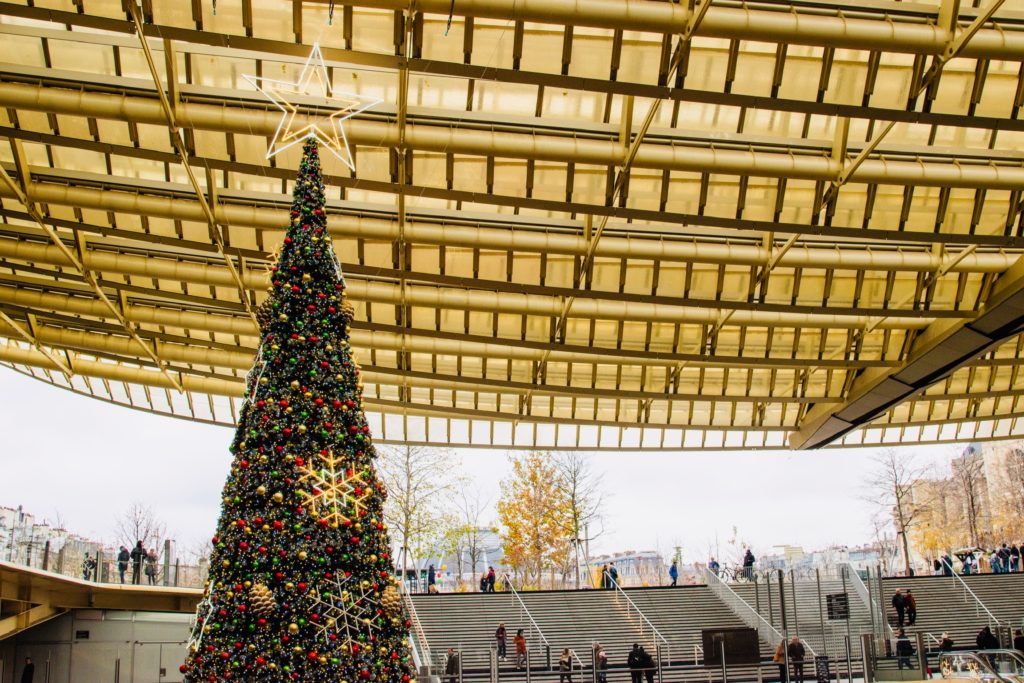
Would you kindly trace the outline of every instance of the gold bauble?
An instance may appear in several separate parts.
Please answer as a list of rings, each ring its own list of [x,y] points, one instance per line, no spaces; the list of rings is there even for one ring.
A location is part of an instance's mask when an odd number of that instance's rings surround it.
[[[302,386],[298,380],[294,380],[290,383],[290,387],[293,389],[298,389]]]
[[[243,582],[243,586],[246,588],[250,588],[252,586],[252,582],[247,580],[248,581]]]
[[[312,279],[310,274],[305,272],[302,276],[302,280],[305,282],[309,282]],[[314,237],[313,239],[315,240],[318,238]]]
[[[280,321],[284,322],[288,320],[288,316],[287,315],[283,313],[278,316],[279,321]]]
[[[266,487],[261,485],[259,486],[258,486],[256,490],[257,494],[262,496],[266,494]]]
[[[306,426],[301,424],[298,428],[298,432],[301,434],[305,434],[307,430]]]
[[[298,554],[298,558],[301,560],[306,560],[308,556],[307,552],[305,551],[300,551]]]
[[[277,503],[281,503],[283,500],[283,494],[280,492],[275,492],[272,497],[273,501]]]
[[[288,629],[289,633],[294,634],[298,633],[299,629],[299,626],[295,623],[291,623],[288,625]]]

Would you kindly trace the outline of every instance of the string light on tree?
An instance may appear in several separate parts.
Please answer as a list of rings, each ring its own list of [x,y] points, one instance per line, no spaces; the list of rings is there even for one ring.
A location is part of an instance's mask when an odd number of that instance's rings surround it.
[[[207,585],[182,669],[186,683],[415,683],[408,639],[409,624],[397,597],[383,508],[385,494],[374,465],[376,456],[362,401],[360,372],[348,340],[353,311],[327,229],[317,135],[308,135],[305,143],[283,246],[270,274],[270,294],[257,310],[261,339],[231,449],[234,456],[224,490]]]
[[[351,169],[356,169],[342,122],[380,103],[381,99],[365,97],[355,93],[334,90],[319,44],[314,45],[297,80],[290,81],[251,75],[242,76],[282,111],[282,118],[268,147],[266,158],[270,158],[308,139],[313,139],[325,147]],[[309,114],[300,114],[299,106],[316,107]]]

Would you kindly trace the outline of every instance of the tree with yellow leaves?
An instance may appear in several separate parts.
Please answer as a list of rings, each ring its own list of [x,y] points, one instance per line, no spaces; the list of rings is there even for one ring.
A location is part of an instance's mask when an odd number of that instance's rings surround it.
[[[567,498],[560,473],[549,454],[535,451],[511,457],[513,473],[501,483],[501,494],[497,507],[503,530],[505,561],[513,570],[523,584],[538,586],[545,571],[567,574],[571,556],[572,540],[566,530],[572,528],[570,502]]]

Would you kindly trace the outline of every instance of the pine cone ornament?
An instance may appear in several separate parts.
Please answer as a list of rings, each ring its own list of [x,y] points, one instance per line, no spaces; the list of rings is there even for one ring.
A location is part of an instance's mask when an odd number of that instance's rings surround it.
[[[351,302],[346,299],[342,301],[341,308],[341,314],[345,324],[350,324],[354,318],[355,310]]]
[[[254,584],[250,590],[250,606],[253,612],[262,617],[267,617],[273,613],[277,606],[272,592],[265,584]]]
[[[267,330],[274,317],[271,300],[268,298],[256,308],[255,314],[257,322],[261,330]]]
[[[389,616],[397,616],[401,611],[401,598],[398,589],[393,585],[388,585],[383,591],[381,599],[382,607]]]

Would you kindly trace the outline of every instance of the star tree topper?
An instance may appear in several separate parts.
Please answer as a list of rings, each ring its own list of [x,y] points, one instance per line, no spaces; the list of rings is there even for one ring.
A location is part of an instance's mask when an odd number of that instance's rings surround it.
[[[314,138],[354,171],[354,162],[342,122],[380,103],[382,99],[370,98],[353,93],[334,92],[319,44],[315,44],[296,82],[249,75],[243,76],[276,106],[283,114],[267,152],[268,159],[283,151],[303,142],[308,138]],[[305,118],[304,122],[296,122],[300,97],[308,105],[310,98],[322,101],[314,103],[331,110],[328,114],[315,113]]]

